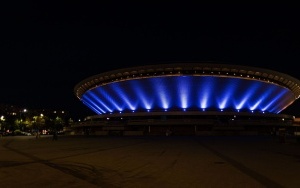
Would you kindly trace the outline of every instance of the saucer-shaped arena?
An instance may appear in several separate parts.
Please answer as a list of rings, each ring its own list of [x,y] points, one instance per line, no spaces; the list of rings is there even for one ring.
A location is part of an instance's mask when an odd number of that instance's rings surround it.
[[[76,96],[89,108],[96,114],[86,118],[91,121],[96,120],[99,126],[106,126],[110,124],[119,125],[125,129],[134,126],[148,126],[149,130],[151,125],[164,126],[180,125],[181,127],[193,125],[195,129],[201,129],[201,125],[211,125],[215,127],[229,125],[246,125],[251,124],[264,126],[268,124],[275,125],[285,125],[291,123],[293,116],[279,113],[300,97],[300,81],[288,75],[275,71],[256,67],[209,63],[178,63],[174,64],[165,64],[133,67],[111,71],[92,76],[82,81],[75,86],[74,91]]]

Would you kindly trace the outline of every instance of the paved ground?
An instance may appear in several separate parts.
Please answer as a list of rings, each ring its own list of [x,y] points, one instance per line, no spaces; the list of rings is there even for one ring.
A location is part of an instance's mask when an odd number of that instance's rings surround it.
[[[13,137],[0,137],[0,187],[7,188],[16,187],[20,188],[51,187],[112,187],[162,187],[183,188],[192,187],[239,187],[244,188],[251,187],[300,187],[300,145],[294,138],[281,144],[277,138],[257,136],[237,137],[226,136],[190,137],[154,137],[94,137],[60,136],[54,142],[50,136],[42,136],[39,140],[32,136]]]

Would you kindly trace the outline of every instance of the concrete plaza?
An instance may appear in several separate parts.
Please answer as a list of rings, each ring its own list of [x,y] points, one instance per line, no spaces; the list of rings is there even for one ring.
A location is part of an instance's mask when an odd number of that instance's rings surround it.
[[[59,136],[57,140],[52,140],[52,136],[43,136],[37,139],[33,136],[8,136],[0,138],[0,183],[2,188],[67,187],[102,187],[106,188],[121,187],[170,187],[175,188],[200,187],[239,187],[243,188],[250,187],[300,187],[300,145],[295,138],[288,139],[282,144],[279,139],[268,136],[160,136],[93,136],[88,137],[82,136]]]

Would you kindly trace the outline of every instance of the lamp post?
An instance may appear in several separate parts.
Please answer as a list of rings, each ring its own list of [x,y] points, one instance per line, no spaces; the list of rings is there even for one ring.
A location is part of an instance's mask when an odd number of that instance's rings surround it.
[[[6,118],[2,115],[0,118],[0,131],[2,131],[2,130],[4,126],[3,126],[5,119]]]
[[[20,117],[20,127],[22,131],[24,131],[24,127],[22,127],[22,112],[25,112],[23,113],[27,112],[27,109],[23,109],[25,110],[20,110],[20,115],[19,113]]]
[[[40,131],[39,133],[40,129],[40,125],[42,124],[42,119],[44,115],[42,114],[41,113],[39,117],[37,117],[38,122],[37,125],[37,131],[36,138],[40,138]]]

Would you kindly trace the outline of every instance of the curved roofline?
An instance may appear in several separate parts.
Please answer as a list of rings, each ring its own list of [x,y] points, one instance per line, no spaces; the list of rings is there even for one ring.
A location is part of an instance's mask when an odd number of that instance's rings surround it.
[[[74,92],[76,96],[80,99],[85,92],[93,88],[110,83],[122,80],[123,81],[128,80],[162,76],[171,75],[210,75],[231,77],[235,77],[258,80],[262,81],[271,82],[286,87],[291,90],[294,94],[297,100],[300,96],[300,80],[286,74],[271,70],[268,69],[255,67],[238,65],[227,64],[209,63],[174,63],[170,64],[158,64],[154,65],[138,66],[120,69],[115,70],[102,73],[89,77],[78,83],[74,88]]]

